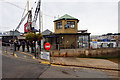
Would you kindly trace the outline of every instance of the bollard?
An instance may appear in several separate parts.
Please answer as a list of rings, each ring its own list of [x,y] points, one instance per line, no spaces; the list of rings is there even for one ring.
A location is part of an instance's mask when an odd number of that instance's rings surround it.
[[[47,65],[50,66],[51,66],[51,57],[50,56],[50,60],[49,62],[50,64]],[[53,55],[51,53],[50,51],[50,55]],[[48,50],[47,52],[49,52]]]
[[[7,42],[6,44],[6,54],[7,52]]]
[[[53,60],[54,54],[54,52],[52,52],[52,60],[53,58],[52,62],[55,62],[53,61],[54,59]]]
[[[14,43],[13,45],[13,57],[14,55]]]

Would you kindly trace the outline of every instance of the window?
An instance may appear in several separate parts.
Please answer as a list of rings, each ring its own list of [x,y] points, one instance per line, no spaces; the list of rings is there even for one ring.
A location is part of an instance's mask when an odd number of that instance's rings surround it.
[[[56,29],[62,29],[62,22],[57,22],[56,25]]]
[[[75,28],[75,21],[67,21],[67,23],[65,27],[66,28]]]
[[[88,36],[86,35],[81,36],[83,35],[79,36],[78,37],[78,48],[88,48],[89,47]]]

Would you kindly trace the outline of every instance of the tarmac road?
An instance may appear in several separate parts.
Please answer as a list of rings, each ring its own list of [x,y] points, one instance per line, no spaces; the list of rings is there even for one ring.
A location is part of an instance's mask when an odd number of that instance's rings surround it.
[[[45,64],[40,64],[27,62],[18,60],[15,58],[11,58],[4,56],[2,56],[2,78],[38,78],[44,71],[48,69],[48,66]]]
[[[90,69],[82,68],[68,67],[55,67],[53,66],[51,67],[43,73],[40,77],[41,78],[45,78],[43,77],[50,78],[108,78],[108,75],[101,71],[92,70]]]

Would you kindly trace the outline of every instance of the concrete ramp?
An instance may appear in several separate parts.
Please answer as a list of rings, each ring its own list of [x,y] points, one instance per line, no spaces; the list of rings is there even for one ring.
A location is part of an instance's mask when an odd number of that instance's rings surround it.
[[[56,64],[69,65],[81,66],[82,68],[82,66],[85,67],[83,66],[89,67],[102,68],[107,69],[111,69],[118,70],[118,64],[110,61],[109,60],[101,59],[97,59],[85,58],[81,58],[67,57],[54,57],[53,59],[52,57],[52,62]]]

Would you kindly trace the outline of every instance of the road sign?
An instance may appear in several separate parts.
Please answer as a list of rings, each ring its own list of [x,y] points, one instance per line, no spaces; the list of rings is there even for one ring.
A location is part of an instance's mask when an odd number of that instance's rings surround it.
[[[50,53],[48,52],[41,52],[41,59],[50,60]]]
[[[97,39],[93,39],[92,41],[93,43],[97,43]]]
[[[47,44],[46,42],[44,47],[46,50],[50,50],[51,46],[51,44],[47,42]]]
[[[103,42],[108,42],[108,39],[103,39]]]

